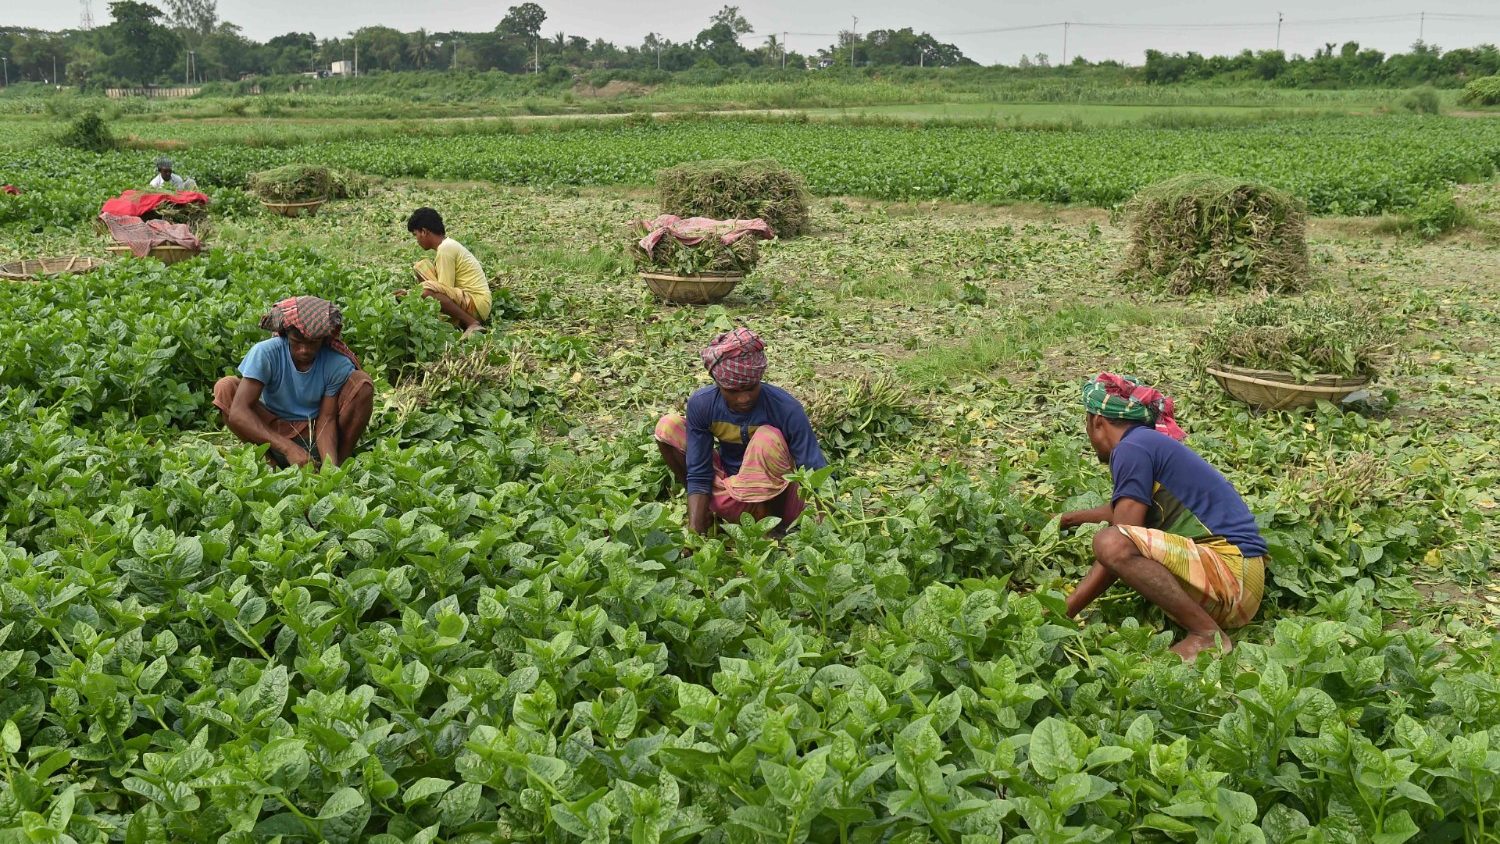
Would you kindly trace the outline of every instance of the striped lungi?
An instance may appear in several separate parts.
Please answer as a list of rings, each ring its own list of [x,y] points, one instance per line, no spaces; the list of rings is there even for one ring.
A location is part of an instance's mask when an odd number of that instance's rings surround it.
[[[1197,541],[1186,537],[1137,526],[1119,526],[1118,530],[1131,540],[1142,555],[1162,564],[1183,584],[1185,591],[1219,624],[1227,630],[1243,626],[1256,616],[1264,590],[1265,557],[1244,557],[1238,548],[1224,539],[1215,537]]]
[[[798,517],[805,506],[796,489],[786,478],[797,468],[784,434],[773,426],[761,426],[754,431],[747,444],[739,471],[732,476],[726,473],[716,449],[713,455],[714,478],[711,496],[711,510],[721,518],[734,522],[753,505],[772,500],[790,488],[792,493],[786,497],[785,509],[780,515],[785,525]],[[674,413],[662,416],[655,427],[655,439],[662,444],[686,453],[687,435],[686,418]]]

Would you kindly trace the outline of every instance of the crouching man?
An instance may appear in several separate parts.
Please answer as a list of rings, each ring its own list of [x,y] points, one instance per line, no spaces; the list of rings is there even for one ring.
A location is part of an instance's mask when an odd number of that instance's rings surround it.
[[[1098,459],[1109,466],[1114,484],[1110,505],[1060,515],[1062,529],[1089,523],[1108,522],[1093,539],[1095,563],[1067,600],[1067,614],[1074,617],[1119,579],[1138,592],[1185,630],[1187,635],[1171,649],[1187,661],[1206,649],[1231,650],[1232,644],[1226,630],[1246,625],[1255,616],[1263,595],[1267,547],[1245,502],[1222,474],[1182,442],[1186,435],[1175,422],[1172,399],[1131,379],[1104,372],[1083,387],[1087,434]]]
[[[781,520],[774,533],[783,534],[806,508],[796,485],[786,479],[797,468],[818,469],[828,465],[802,405],[784,390],[761,382],[768,365],[761,338],[743,326],[718,337],[699,355],[715,383],[695,391],[688,400],[685,415],[667,414],[658,421],[654,436],[661,454],[677,480],[687,487],[689,528],[701,534],[709,531],[716,517],[736,523],[744,512],[757,519],[775,516]]]
[[[275,335],[252,346],[239,366],[241,377],[225,376],[214,385],[214,401],[230,431],[247,443],[269,445],[268,460],[277,466],[306,465],[315,461],[338,465],[350,457],[372,414],[374,388],[370,376],[359,368],[359,360],[341,339],[342,316],[338,306],[320,298],[304,295],[279,301],[260,321],[260,327]]]

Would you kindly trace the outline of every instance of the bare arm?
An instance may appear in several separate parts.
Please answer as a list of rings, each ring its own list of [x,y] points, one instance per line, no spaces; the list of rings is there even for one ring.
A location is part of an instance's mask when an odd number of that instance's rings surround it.
[[[1085,524],[1113,521],[1114,513],[1114,508],[1107,504],[1085,510],[1066,512],[1059,517],[1061,530],[1067,530]]]
[[[1115,526],[1143,526],[1148,512],[1147,505],[1133,499],[1121,498],[1111,507],[1107,505],[1089,510],[1066,514],[1062,518],[1065,527],[1069,516],[1089,516],[1078,523],[1106,521]],[[1118,575],[1096,560],[1087,574],[1067,598],[1067,616],[1073,618],[1102,594],[1118,579]],[[1103,518],[1096,518],[1101,512],[1105,514]]]
[[[320,404],[319,413],[315,422],[316,428],[316,443],[322,462],[337,466],[340,462],[338,419],[338,396],[323,396]]]
[[[235,393],[226,422],[231,431],[245,441],[256,444],[267,444],[283,454],[289,462],[295,465],[304,465],[311,460],[311,456],[291,439],[277,433],[264,423],[254,409],[262,394],[263,382],[245,377]]]
[[[707,534],[712,526],[712,515],[710,505],[710,498],[709,494],[696,493],[688,495],[688,520],[689,528],[699,534]]]

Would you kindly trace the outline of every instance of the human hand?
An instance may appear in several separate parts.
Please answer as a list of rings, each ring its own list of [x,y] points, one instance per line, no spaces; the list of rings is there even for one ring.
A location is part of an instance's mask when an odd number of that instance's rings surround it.
[[[308,451],[292,442],[288,447],[280,450],[283,456],[290,465],[300,467],[305,466],[312,462],[312,456]]]

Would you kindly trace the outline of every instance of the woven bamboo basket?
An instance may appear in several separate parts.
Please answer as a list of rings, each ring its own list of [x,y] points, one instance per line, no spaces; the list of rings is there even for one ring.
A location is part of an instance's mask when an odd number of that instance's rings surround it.
[[[173,245],[161,245],[151,249],[148,255],[160,261],[167,266],[195,257],[199,252],[181,246]],[[121,245],[113,245],[108,247],[108,251],[112,254],[119,257],[130,257],[134,254],[129,246]]]
[[[656,296],[664,302],[679,304],[711,304],[723,300],[744,278],[743,274],[735,273],[684,275],[665,273],[641,272],[640,276]]]
[[[291,218],[314,215],[319,207],[326,202],[326,197],[313,200],[287,203],[261,200],[261,204],[269,210],[278,215]]]
[[[1258,408],[1268,410],[1280,410],[1315,406],[1320,400],[1337,404],[1369,385],[1369,378],[1348,378],[1331,375],[1316,375],[1305,381],[1299,381],[1291,372],[1249,369],[1220,364],[1206,369],[1231,396]]]
[[[18,261],[0,265],[0,279],[15,281],[34,281],[43,277],[87,273],[99,268],[106,263],[103,259],[83,256],[70,256],[68,257],[51,257]]]

